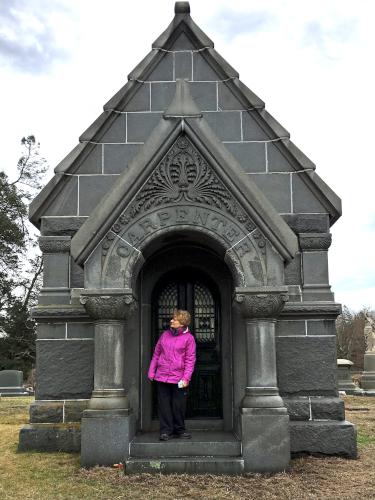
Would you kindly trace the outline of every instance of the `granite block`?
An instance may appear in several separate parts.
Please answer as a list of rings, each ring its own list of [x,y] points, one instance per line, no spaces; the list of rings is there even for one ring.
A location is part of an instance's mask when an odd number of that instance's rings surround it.
[[[86,399],[90,397],[93,387],[94,349],[94,342],[90,340],[81,341],[79,340],[39,340],[37,343],[37,378],[38,382],[36,390],[36,399]]]
[[[70,177],[65,179],[63,187],[61,191],[47,208],[43,214],[45,216],[72,216],[77,215],[78,205],[78,177]]]
[[[176,84],[173,82],[163,82],[159,83],[151,83],[151,111],[165,111],[168,107],[172,100],[175,94]]]
[[[337,395],[336,356],[336,339],[333,337],[322,338],[306,337],[276,337],[277,370],[280,393],[285,396],[289,394],[312,395]]]
[[[237,160],[241,165],[246,173],[266,172],[266,166],[265,147],[264,143],[225,143],[225,146]]]
[[[336,328],[334,320],[307,320],[307,335],[336,335]]]
[[[58,235],[73,236],[86,220],[86,217],[68,216],[64,217],[41,217],[41,234],[45,236],[52,235]]]
[[[264,141],[269,139],[269,137],[266,133],[260,126],[254,118],[252,117],[251,112],[242,112],[242,122],[243,136],[243,140],[260,140]]]
[[[115,118],[111,120],[110,124],[106,130],[102,132],[98,139],[98,142],[105,143],[122,143],[126,142],[126,118],[125,114],[117,114]]]
[[[240,112],[234,111],[232,112],[228,112],[212,112],[204,113],[204,117],[211,128],[218,138],[224,141],[241,141],[241,121]]]
[[[149,136],[158,123],[162,118],[162,113],[135,113],[133,114],[129,114],[127,119],[128,127],[127,142],[142,142],[146,141]]]
[[[276,174],[252,174],[250,178],[254,181],[278,212],[290,212],[291,208],[290,183],[290,175]]]
[[[295,255],[293,260],[286,265],[285,266],[284,271],[285,285],[302,285],[301,268],[301,254],[299,253]]]
[[[76,174],[90,174],[101,173],[102,169],[102,145],[95,144],[97,145],[87,145],[87,153],[83,159],[77,164],[77,168],[74,170]]]
[[[87,408],[89,400],[69,400],[65,401],[64,408],[64,419],[66,423],[73,422],[80,422],[82,417],[83,411]]]
[[[150,83],[143,83],[139,88],[133,97],[129,100],[125,106],[125,111],[133,112],[136,111],[150,111]]]
[[[326,251],[316,251],[312,252],[303,252],[303,272],[304,284],[329,284],[328,273],[328,256]]]
[[[173,53],[165,53],[161,59],[151,73],[147,76],[147,80],[152,81],[173,81]]]
[[[193,98],[199,110],[206,111],[216,111],[217,107],[216,82],[191,82],[190,85],[190,91]]]
[[[225,83],[219,82],[218,85],[218,103],[219,109],[226,110],[242,110],[247,108],[232,92],[229,86]]]
[[[93,210],[118,179],[117,175],[100,175],[96,176],[81,176],[79,186],[79,215],[90,215]]]
[[[299,213],[309,212],[326,213],[327,209],[320,202],[318,198],[307,186],[301,179],[298,175],[294,174],[292,180],[293,184],[293,208],[294,212]]]
[[[175,79],[185,79],[192,80],[192,52],[176,52],[175,55]]]
[[[345,412],[344,401],[337,397],[336,398],[316,397],[311,397],[311,405],[312,417],[313,419],[332,420],[345,420]]]
[[[195,52],[193,55],[193,81],[215,81],[221,79],[216,72],[208,63],[205,59],[203,55]]]
[[[126,170],[130,161],[134,158],[140,149],[141,145],[135,144],[112,144],[108,145],[104,145],[104,174],[120,174]]]
[[[328,214],[284,214],[282,217],[288,224],[296,233],[317,233],[321,232],[323,233],[328,232],[330,227],[329,218]]]
[[[267,143],[267,153],[268,171],[273,172],[294,172],[295,170],[291,164],[281,151],[281,146],[278,146],[277,142],[273,143]]]
[[[54,287],[58,288],[65,287],[69,287],[69,263],[70,257],[68,253],[55,253],[51,254],[43,254],[43,263],[44,267],[43,276],[43,287]]]
[[[71,258],[70,261],[70,287],[73,288],[83,288],[84,286],[84,273],[82,268]]]
[[[94,327],[93,323],[69,322],[71,323],[67,323],[67,338],[69,339],[90,338],[94,339]]]
[[[297,421],[301,420],[305,420],[305,421],[310,419],[310,403],[308,397],[299,397],[301,398],[295,397],[297,398],[283,398],[284,403],[288,411],[289,416],[291,420]]]
[[[305,325],[305,320],[295,320],[297,321],[289,320],[278,320],[276,324],[276,336],[306,336]]]
[[[31,404],[29,409],[30,415],[30,423],[63,423],[63,411],[64,401],[56,402],[42,402],[36,401]]]
[[[69,453],[75,452],[79,452],[81,447],[81,433],[79,425],[71,424],[29,424],[31,425],[26,425],[20,430],[18,451],[25,451],[33,450],[40,451],[57,451]]]
[[[325,422],[314,421],[306,422],[300,422],[292,421],[290,425],[291,449],[292,453],[320,453],[330,455],[342,455],[351,458],[357,458],[357,453],[356,430],[352,423],[346,421],[340,422],[329,421]]]
[[[197,48],[184,32],[181,32],[171,46],[170,50],[178,51],[179,50],[193,50]]]
[[[64,339],[66,334],[66,323],[39,323],[37,326],[37,339]]]

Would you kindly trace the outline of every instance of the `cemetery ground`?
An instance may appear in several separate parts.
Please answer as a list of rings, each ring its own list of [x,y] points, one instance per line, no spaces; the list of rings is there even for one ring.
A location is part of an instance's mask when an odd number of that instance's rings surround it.
[[[0,498],[5,499],[123,499],[233,499],[307,499],[311,498],[340,499],[360,499],[375,498],[375,398],[349,396],[345,398],[347,410],[346,418],[357,425],[359,454],[358,461],[336,457],[318,457],[306,456],[293,459],[290,471],[273,475],[247,474],[243,476],[183,475],[171,475],[167,476],[146,474],[127,476],[120,470],[108,468],[80,469],[79,454],[26,452],[17,452],[19,428],[28,421],[28,408],[33,398],[20,397],[10,398],[0,398]]]

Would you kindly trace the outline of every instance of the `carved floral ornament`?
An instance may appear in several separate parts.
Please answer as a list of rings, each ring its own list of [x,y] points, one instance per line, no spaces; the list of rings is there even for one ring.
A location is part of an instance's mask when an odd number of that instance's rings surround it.
[[[241,207],[204,158],[186,137],[182,134],[177,140],[150,176],[131,204],[116,221],[102,242],[102,255],[106,256],[117,234],[121,234],[138,218],[144,214],[163,206],[186,205],[193,205],[218,210],[239,222],[246,233],[254,232],[252,236],[260,254],[265,255],[266,251],[266,240],[254,223]]]
[[[288,299],[288,294],[284,291],[268,291],[261,293],[253,291],[241,290],[237,289],[235,296],[235,300],[239,305],[242,314],[246,319],[257,318],[276,318],[280,313]]]
[[[38,241],[40,249],[44,254],[53,253],[66,253],[70,252],[71,238],[70,236],[40,236]]]
[[[83,304],[88,314],[93,318],[97,320],[107,319],[118,320],[127,320],[137,307],[137,302],[131,291],[125,292],[113,292],[104,289],[100,291],[89,291],[81,293],[80,303]]]

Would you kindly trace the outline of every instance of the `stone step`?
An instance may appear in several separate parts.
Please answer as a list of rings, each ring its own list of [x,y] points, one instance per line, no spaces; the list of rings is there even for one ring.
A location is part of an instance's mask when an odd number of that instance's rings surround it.
[[[179,473],[196,474],[208,473],[215,474],[241,474],[244,470],[244,462],[242,458],[235,456],[210,457],[198,456],[192,456],[188,457],[147,457],[139,458],[131,457],[125,461],[124,472],[128,474],[146,473],[157,474]]]
[[[232,433],[216,431],[192,431],[192,439],[179,439],[173,438],[168,441],[159,441],[159,433],[145,433],[136,436],[130,445],[130,457],[169,457],[212,456],[216,457],[225,456],[241,456],[241,443]]]

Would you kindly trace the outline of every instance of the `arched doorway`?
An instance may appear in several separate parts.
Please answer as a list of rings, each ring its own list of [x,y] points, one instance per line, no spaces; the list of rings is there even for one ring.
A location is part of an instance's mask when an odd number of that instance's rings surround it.
[[[190,387],[191,394],[188,405],[187,422],[190,429],[222,429],[229,430],[233,428],[233,387],[232,364],[232,303],[233,281],[231,273],[221,256],[210,248],[189,241],[177,242],[174,237],[175,243],[156,248],[147,257],[138,277],[138,292],[140,299],[141,396],[139,428],[144,431],[157,430],[158,426],[152,389],[153,385],[147,380],[147,372],[154,346],[160,333],[169,327],[169,321],[175,307],[183,308],[192,312],[192,323],[191,328],[197,340],[198,352],[195,374]]]
[[[189,393],[187,404],[186,418],[222,418],[222,389],[221,366],[221,315],[220,298],[217,288],[208,275],[194,268],[185,267],[165,274],[157,284],[153,292],[152,307],[153,326],[152,345],[152,351],[161,333],[169,327],[169,321],[175,309],[187,309],[191,314],[191,322],[190,329],[196,340],[197,358],[195,369],[189,388]],[[157,416],[156,399],[154,394],[153,399],[153,416]]]

